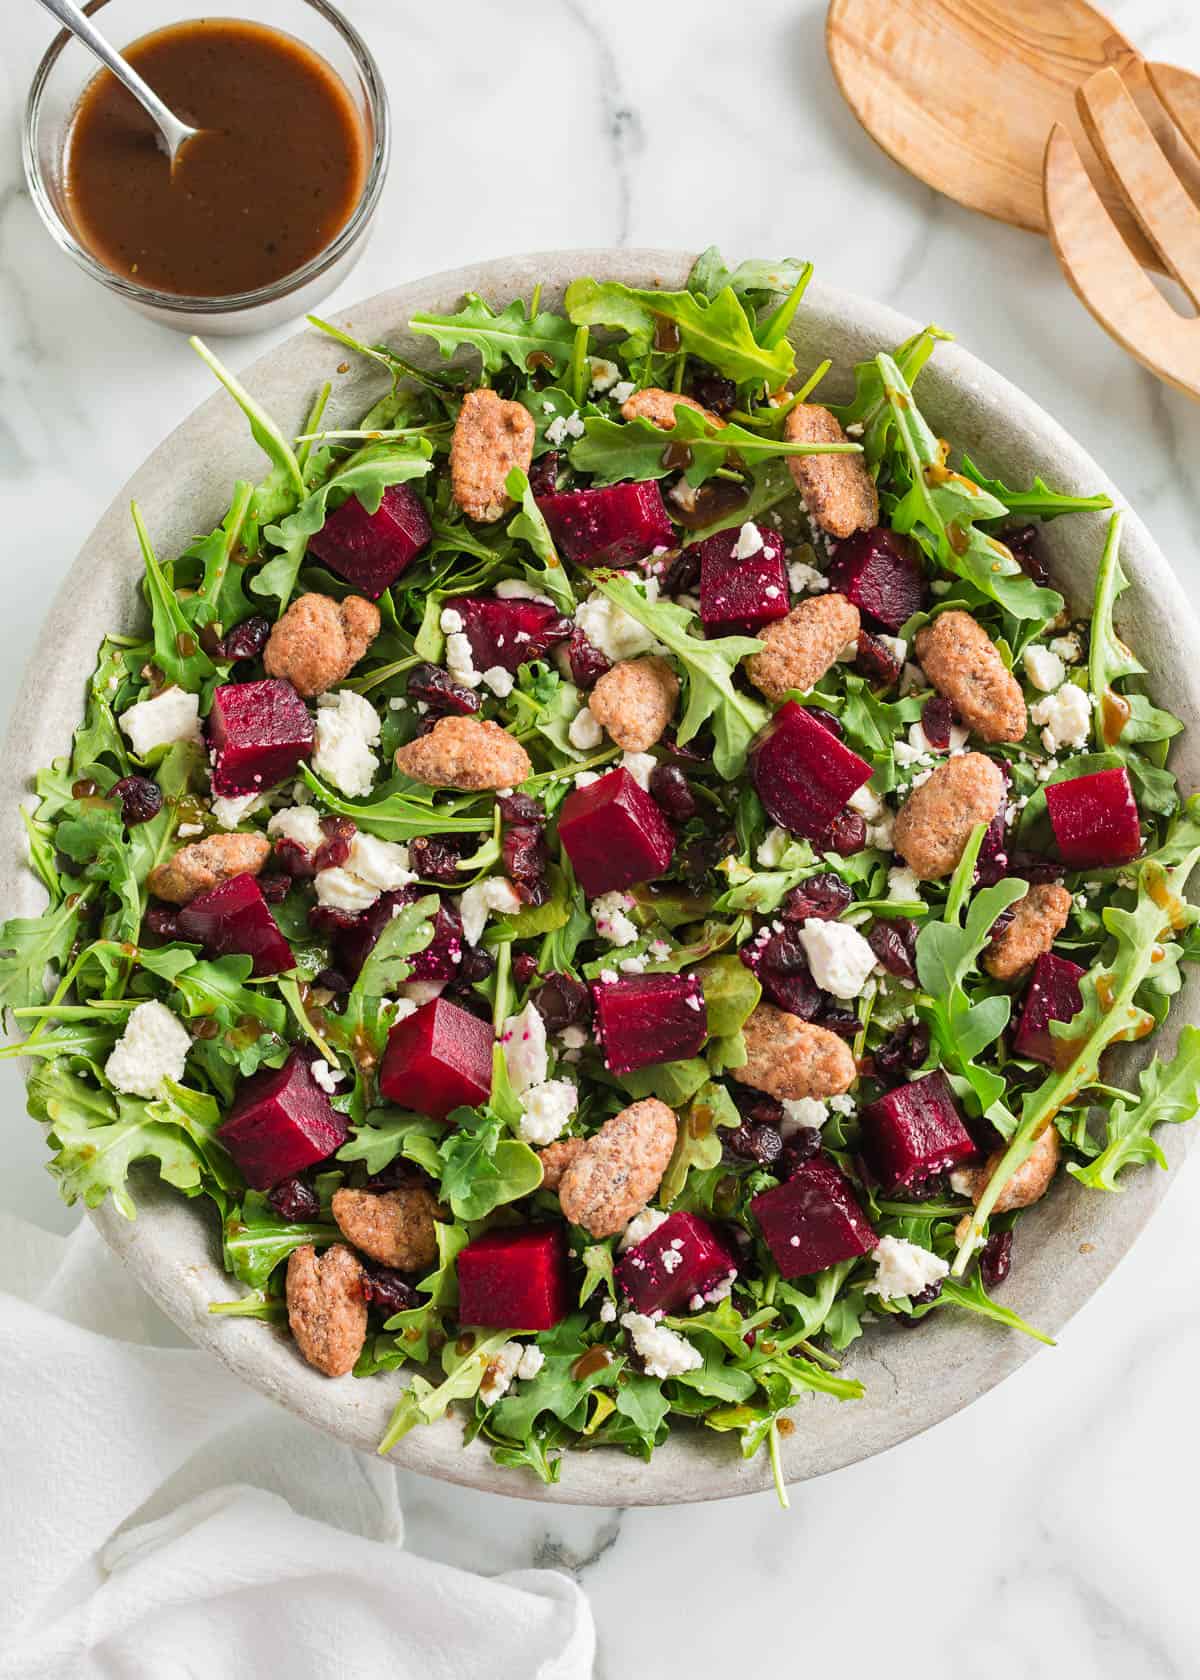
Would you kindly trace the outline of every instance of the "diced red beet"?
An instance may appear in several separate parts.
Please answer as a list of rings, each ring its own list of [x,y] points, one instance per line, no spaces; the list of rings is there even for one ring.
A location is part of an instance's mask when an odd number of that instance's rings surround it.
[[[314,724],[300,696],[286,679],[269,678],[247,683],[218,685],[215,689],[207,728],[212,760],[211,789],[220,797],[267,791],[295,773],[298,763],[312,755],[314,735]]]
[[[662,875],[671,862],[676,838],[660,807],[624,767],[618,767],[586,787],[574,789],[561,806],[558,821],[558,836],[580,883],[588,897],[642,883]]]
[[[582,566],[619,565],[641,561],[657,548],[674,547],[675,533],[656,480],[622,483],[540,497],[536,502],[562,555]]]
[[[390,1029],[379,1077],[379,1091],[389,1101],[442,1122],[455,1107],[476,1107],[487,1101],[492,1086],[493,1036],[488,1023],[442,997],[425,1004],[413,1014]]]
[[[309,540],[309,552],[370,599],[376,599],[399,577],[429,542],[433,531],[425,507],[414,490],[404,483],[386,487],[377,512],[369,515],[354,493],[327,519],[322,529]]]
[[[548,650],[569,638],[574,625],[551,604],[527,598],[506,598],[467,595],[449,598],[445,605],[458,612],[462,619],[476,669],[485,671],[498,666],[513,674],[523,662],[541,658]]]
[[[781,1274],[786,1278],[810,1275],[842,1261],[863,1255],[876,1247],[879,1240],[857,1200],[850,1183],[834,1163],[822,1157],[804,1161],[787,1181],[754,1197],[749,1204]]]
[[[873,767],[844,745],[794,701],[782,705],[751,748],[750,765],[752,781],[770,818],[793,834],[814,841],[824,833],[854,793],[870,779]]]
[[[456,1257],[459,1300],[457,1319],[464,1325],[538,1332],[552,1327],[566,1316],[571,1305],[567,1275],[565,1230],[562,1226],[541,1225],[491,1230],[473,1239]]]
[[[775,528],[750,524],[750,529],[758,533],[762,547],[744,559],[736,554],[744,526],[722,531],[696,545],[700,556],[700,615],[707,635],[754,634],[764,625],[787,616],[790,604],[784,540]]]
[[[894,633],[924,604],[925,588],[920,558],[911,540],[882,526],[856,533],[838,543],[828,574],[831,588],[842,594],[873,622]]]
[[[272,916],[255,876],[240,873],[193,899],[178,912],[177,923],[182,940],[201,944],[209,957],[216,957],[233,954],[249,954],[253,960],[253,974],[260,977],[276,974],[294,968],[295,960],[291,947]]]
[[[1057,848],[1067,866],[1074,869],[1114,867],[1131,861],[1142,848],[1138,811],[1126,768],[1122,766],[1048,784],[1044,790]]]
[[[976,1146],[960,1116],[949,1081],[940,1069],[889,1091],[861,1111],[862,1147],[865,1158],[885,1192],[917,1186],[924,1180],[962,1162],[977,1153]]]
[[[698,1295],[702,1297],[722,1286],[737,1269],[735,1257],[706,1220],[692,1213],[678,1212],[670,1214],[652,1233],[630,1249],[617,1261],[615,1278],[638,1313],[675,1312]]]
[[[1057,1039],[1050,1032],[1051,1021],[1071,1021],[1082,1007],[1082,996],[1079,983],[1086,970],[1074,962],[1048,951],[1037,958],[1025,996],[1020,1018],[1013,1037],[1013,1049],[1016,1055],[1054,1066],[1070,1060],[1068,1041]]]
[[[251,1188],[265,1191],[332,1155],[347,1140],[347,1119],[335,1110],[313,1077],[308,1057],[296,1050],[279,1069],[263,1069],[241,1083],[228,1117],[217,1134]]]
[[[624,978],[609,983],[597,982],[592,988],[597,1036],[604,1047],[606,1067],[618,1075],[638,1068],[695,1056],[707,1039],[707,1022],[703,988],[698,975],[649,974]]]

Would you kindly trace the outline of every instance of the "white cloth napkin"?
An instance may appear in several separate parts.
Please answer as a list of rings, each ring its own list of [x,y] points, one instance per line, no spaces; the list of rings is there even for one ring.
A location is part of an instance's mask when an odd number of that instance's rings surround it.
[[[86,1221],[66,1240],[14,1219],[0,1218],[5,1285],[0,1301],[0,1671],[5,1680],[193,1680],[258,1680],[277,1675],[293,1680],[381,1680],[585,1680],[592,1672],[595,1633],[586,1599],[566,1574],[535,1569],[485,1579],[405,1553],[396,1471],[329,1439],[243,1387],[212,1358],[187,1344],[138,1289]]]

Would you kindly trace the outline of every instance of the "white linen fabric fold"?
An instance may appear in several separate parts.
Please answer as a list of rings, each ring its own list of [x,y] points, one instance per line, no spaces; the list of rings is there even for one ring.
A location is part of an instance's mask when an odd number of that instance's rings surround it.
[[[487,1580],[407,1553],[395,1469],[335,1442],[247,1390],[211,1357],[190,1346],[156,1311],[85,1220],[67,1240],[15,1219],[0,1218],[7,1291],[0,1294],[0,1675],[6,1680],[192,1680],[287,1675],[289,1680],[393,1676],[400,1680],[588,1680],[594,1662],[594,1629],[586,1599],[569,1576],[550,1570],[523,1570]]]

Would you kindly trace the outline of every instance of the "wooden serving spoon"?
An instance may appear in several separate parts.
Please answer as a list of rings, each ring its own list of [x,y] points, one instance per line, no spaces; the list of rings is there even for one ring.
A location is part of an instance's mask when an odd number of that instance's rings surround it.
[[[1156,94],[1139,53],[1114,25],[1083,0],[831,0],[827,21],[827,50],[840,88],[862,126],[901,166],[959,203],[1032,232],[1046,233],[1042,167],[1048,136],[1057,123],[1067,131],[1107,211],[1141,265],[1166,270],[1098,158],[1076,109],[1075,90],[1098,70],[1111,66],[1132,96],[1168,162],[1193,197],[1200,201],[1200,159],[1180,136]],[[1180,82],[1193,88],[1200,103],[1200,78],[1175,71],[1174,98],[1185,101]]]

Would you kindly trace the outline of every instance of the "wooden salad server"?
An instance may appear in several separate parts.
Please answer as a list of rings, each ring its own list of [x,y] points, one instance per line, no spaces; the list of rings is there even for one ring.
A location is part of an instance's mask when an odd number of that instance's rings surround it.
[[[1166,272],[1170,267],[1147,237],[1097,155],[1075,101],[1076,88],[1104,69],[1125,88],[1169,165],[1190,194],[1200,200],[1200,159],[1178,132],[1167,111],[1193,113],[1200,104],[1200,79],[1173,68],[1169,89],[1162,80],[1164,66],[1153,75],[1132,44],[1086,0],[831,0],[827,20],[827,51],[840,88],[862,126],[902,167],[961,204],[1035,233],[1047,232],[1042,166],[1048,137],[1057,124],[1065,133],[1108,215],[1139,263]]]

